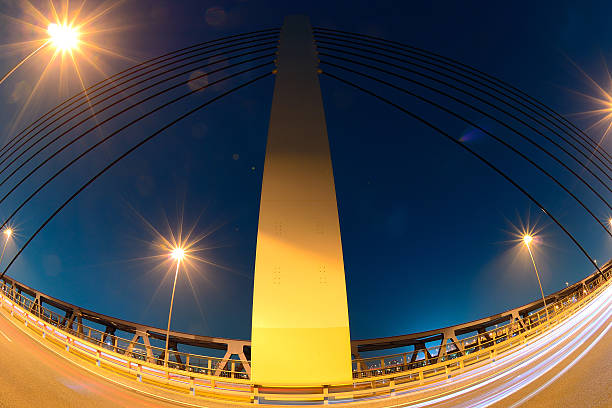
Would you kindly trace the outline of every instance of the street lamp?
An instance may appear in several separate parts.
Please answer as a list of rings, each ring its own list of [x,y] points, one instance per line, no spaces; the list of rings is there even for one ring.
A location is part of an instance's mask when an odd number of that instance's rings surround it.
[[[523,241],[529,252],[534,268],[538,281],[541,292],[542,297],[546,314],[547,323],[550,323],[546,302],[541,283],[538,271],[530,245],[533,241],[533,237],[529,234],[525,234],[523,237]]]
[[[168,354],[169,340],[169,332],[170,328],[174,297],[176,285],[180,264],[183,259],[185,255],[185,250],[180,246],[174,248],[171,252],[171,257],[177,261],[176,267],[174,281],[171,298],[169,313],[165,346],[164,359],[164,366],[167,367],[169,358]]]
[[[7,228],[3,231],[5,236],[6,236],[2,251],[0,255],[0,264],[1,264],[8,242],[13,233],[13,231],[11,228]]]

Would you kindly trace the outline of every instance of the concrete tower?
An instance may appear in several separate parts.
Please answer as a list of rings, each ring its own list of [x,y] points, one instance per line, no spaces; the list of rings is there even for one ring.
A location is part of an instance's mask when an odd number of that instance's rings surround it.
[[[350,383],[352,379],[349,323],[343,258],[336,197],[327,131],[318,75],[318,59],[309,19],[304,16],[288,16],[281,31],[263,178],[256,253],[252,330],[252,379],[257,384],[312,385]]]

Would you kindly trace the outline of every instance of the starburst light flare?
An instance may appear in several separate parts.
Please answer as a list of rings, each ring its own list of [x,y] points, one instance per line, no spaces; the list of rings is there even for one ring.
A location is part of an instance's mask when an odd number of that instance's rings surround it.
[[[16,73],[19,68],[26,63],[42,67],[38,78],[27,78],[27,82],[32,84],[29,95],[24,95],[20,101],[21,109],[14,120],[9,133],[13,132],[20,123],[23,115],[33,98],[44,84],[58,85],[60,94],[71,93],[73,88],[86,90],[86,84],[92,83],[93,77],[104,78],[109,76],[103,67],[107,57],[132,60],[108,48],[108,34],[125,29],[112,26],[110,13],[123,1],[117,0],[107,0],[95,6],[85,1],[76,2],[49,0],[46,8],[39,9],[27,0],[17,3],[22,6],[22,16],[0,15],[10,23],[18,26],[14,31],[24,32],[24,38],[17,42],[0,45],[4,49],[11,49],[20,53],[29,52],[24,58],[13,66],[0,80],[0,86]]]
[[[572,114],[571,116],[585,117],[593,122],[585,130],[596,132],[597,137],[596,141],[598,149],[605,148],[606,139],[612,130],[612,76],[604,59],[603,64],[606,76],[607,84],[602,84],[589,75],[579,66],[575,62],[570,60],[570,61],[581,74],[594,93],[590,94],[574,90],[569,90],[584,99],[587,105],[590,105],[591,109],[586,110]]]

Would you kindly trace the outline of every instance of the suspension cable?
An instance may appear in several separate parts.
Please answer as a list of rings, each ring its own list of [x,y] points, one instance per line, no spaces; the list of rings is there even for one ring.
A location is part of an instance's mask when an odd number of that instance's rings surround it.
[[[47,148],[56,141],[70,132],[82,124],[87,122],[101,113],[125,101],[158,85],[163,84],[192,71],[193,68],[188,70],[164,79],[132,93],[91,114],[61,133],[31,155],[18,166],[7,176],[0,183],[0,187],[20,169],[36,156]],[[249,59],[199,75],[188,80],[170,87],[132,105],[127,109],[122,110],[120,114],[166,92],[208,75],[246,63],[259,59],[273,56],[275,54],[268,54],[262,56]],[[16,157],[1,170],[0,174],[4,173],[13,163],[43,140],[49,136],[58,128],[81,114],[91,109],[85,109],[67,120],[40,138],[31,145]],[[228,59],[238,58],[252,54],[275,49],[275,47],[268,47],[228,57]],[[200,69],[224,62],[222,61],[215,61],[194,68]],[[95,126],[85,133],[86,134],[100,126]],[[95,106],[104,101],[99,101],[90,107]],[[110,118],[103,121],[100,125],[109,121]],[[119,115],[117,114],[110,117],[113,118]],[[206,58],[201,60],[208,60]],[[120,90],[117,94],[122,92]]]
[[[437,93],[455,101],[497,122],[518,135],[545,153],[566,169],[578,179],[586,186],[611,209],[612,208],[604,198],[585,180],[578,174],[555,155],[551,153],[535,141],[505,122],[492,115],[489,114],[475,106],[461,99],[455,97],[439,89],[430,86],[421,82],[382,68],[343,57],[325,53],[320,53],[321,56],[327,56],[361,66],[400,78],[406,81]],[[445,82],[429,76],[423,75],[427,78],[443,84],[460,91],[463,91]],[[593,175],[608,191],[612,192],[611,188],[594,174]],[[480,100],[478,97],[464,90],[463,93]],[[482,101],[493,107],[486,101]]]
[[[241,50],[253,48],[262,45],[270,45],[276,42],[270,42],[253,44],[254,40],[225,46],[210,50],[176,61],[169,63],[145,73],[140,74],[135,77],[117,84],[107,89],[103,92],[99,94],[86,99],[84,102],[72,108],[34,133],[30,137],[26,138],[27,134],[21,138],[25,140],[14,150],[9,149],[0,155],[1,157],[8,152],[11,153],[0,161],[0,165],[2,164],[28,142],[50,126],[74,111],[81,106],[88,105],[88,108],[82,110],[51,130],[48,135],[81,114],[86,112],[101,103],[131,88],[173,71],[214,57],[225,56],[225,53],[218,53],[201,58],[161,72],[155,75],[148,77],[114,93],[97,102],[92,105],[91,101],[96,98],[123,85],[149,73],[184,60],[205,55],[211,52],[216,52],[220,50],[246,44],[252,44],[232,50],[228,50],[225,52],[235,52]],[[272,38],[265,38],[266,41]],[[261,41],[261,39],[254,41]],[[5,170],[3,169],[0,174]],[[198,69],[197,67],[192,69]]]
[[[75,102],[76,97],[80,99],[87,96],[88,92],[92,92],[102,87],[107,86],[106,82],[110,80],[109,84],[116,81],[124,78],[143,69],[179,56],[185,55],[194,51],[187,51],[189,50],[218,42],[229,40],[229,42],[246,38],[253,38],[262,35],[267,35],[271,33],[278,33],[281,31],[277,28],[272,28],[228,36],[192,45],[148,60],[135,65],[102,80],[79,92],[56,106],[31,123],[18,134],[8,141],[5,144],[0,150],[0,152],[4,151],[8,144],[32,127],[43,121],[54,112],[59,109],[63,109]],[[215,46],[220,44],[210,45]]]
[[[84,184],[47,218],[30,237],[11,260],[0,276],[0,280],[16,260],[32,241],[49,222],[76,197],[101,176],[118,163],[133,152],[172,126],[214,102],[234,92],[271,75],[273,72],[268,72],[243,83],[213,98],[182,115],[178,118],[167,124],[132,147],[110,163]]]
[[[465,144],[460,142],[444,131],[418,115],[387,99],[377,94],[350,81],[341,78],[323,70],[322,75],[328,76],[372,96],[406,114],[432,129],[467,151],[484,163],[489,167],[500,175],[509,182],[528,198],[555,222],[580,250],[606,281],[607,279],[597,264],[589,254],[567,229],[534,197],[509,176],[504,172],[478,153]]]
[[[394,56],[366,49],[354,47],[343,44],[339,46],[355,49],[372,54],[376,54],[394,60],[409,64],[451,79],[487,95],[517,111],[542,126],[562,140],[583,156],[609,178],[611,177],[590,157],[563,136],[529,114],[512,104],[478,87],[456,78],[451,75],[445,74],[428,67]],[[504,112],[542,136],[576,160],[579,161],[565,149],[546,135],[509,112],[502,110]],[[400,55],[415,59],[422,62],[441,68],[452,73],[469,79],[474,82],[486,87],[486,86],[475,80],[446,67],[404,54],[398,53]],[[582,147],[611,172],[612,168],[598,156],[592,154],[592,152],[581,144]],[[384,63],[425,76],[422,73],[384,61]],[[390,51],[366,44],[365,46],[375,48],[388,52]],[[346,40],[340,40],[362,46],[362,44]],[[362,56],[364,58],[369,58],[376,60],[375,58]],[[496,109],[501,110],[498,106],[493,105]],[[318,40],[322,43],[326,43],[326,41]],[[459,88],[455,88],[460,91],[465,92]],[[336,42],[331,44],[338,45]],[[323,46],[318,48],[327,48]],[[348,51],[339,51],[343,53]],[[574,140],[576,139],[570,135]]]
[[[113,132],[90,147],[83,152],[59,170],[24,200],[3,223],[0,229],[4,227],[23,207],[47,185],[54,179],[83,157],[96,148],[101,145],[132,125],[173,104],[187,97],[203,90],[232,78],[266,66],[273,62],[269,61],[224,77],[218,80],[197,88],[157,107],[149,111],[128,123],[119,129]],[[23,179],[0,200],[1,204],[14,190],[39,169],[50,160],[86,134],[82,134],[58,150],[26,175]],[[109,118],[105,122],[114,119],[114,117],[130,109],[129,107]],[[88,131],[89,132],[105,123],[101,122]],[[184,84],[175,85],[175,87],[185,85]],[[270,57],[274,54],[272,54],[266,57]]]
[[[533,97],[510,84],[496,77],[456,60],[416,47],[378,37],[362,34],[352,33],[347,31],[337,30],[320,27],[314,27],[315,34],[319,31],[323,31],[327,34],[333,33],[338,36],[352,38],[356,37],[367,41],[401,49],[446,64],[451,63],[455,68],[481,79],[498,87],[515,96],[521,100],[518,100],[502,92],[495,88],[490,88],[513,100],[517,103],[534,112],[561,130],[561,129],[554,121],[562,124],[567,129],[586,142],[598,153],[603,156],[607,156],[608,160],[612,157],[607,151],[601,149],[598,143],[590,138],[591,137],[566,118],[542,102]],[[537,112],[520,101],[522,100],[538,109]],[[554,120],[553,121],[538,111],[545,113]],[[568,135],[567,131],[563,130]]]
[[[525,160],[553,181],[560,187],[585,209],[588,213],[602,228],[612,238],[612,233],[578,197],[574,194],[562,183],[555,177],[527,156],[509,144],[492,133],[479,126],[474,122],[459,114],[429,99],[376,77],[342,66],[322,60],[321,63],[335,67],[383,84],[412,96],[441,110],[459,119],[486,134]]]

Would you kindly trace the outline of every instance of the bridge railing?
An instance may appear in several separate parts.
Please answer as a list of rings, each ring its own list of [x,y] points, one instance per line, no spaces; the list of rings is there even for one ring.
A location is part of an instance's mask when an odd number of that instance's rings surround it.
[[[493,329],[462,340],[460,344],[461,349],[448,349],[440,355],[440,346],[424,350],[420,360],[407,362],[405,353],[370,359],[359,359],[354,362],[362,367],[355,370],[352,384],[310,387],[264,386],[252,383],[245,374],[240,360],[233,360],[231,364],[223,364],[222,359],[183,353],[173,353],[172,357],[181,356],[181,361],[175,361],[167,367],[162,364],[163,360],[160,355],[161,348],[153,347],[153,360],[146,352],[134,350],[134,341],[114,336],[112,345],[104,341],[108,334],[84,325],[75,326],[63,322],[66,318],[20,294],[7,285],[1,286],[0,307],[11,311],[17,319],[50,341],[72,353],[77,353],[100,366],[108,367],[113,372],[122,371],[140,381],[144,379],[161,387],[174,391],[181,390],[196,395],[246,402],[328,402],[333,400],[347,402],[392,395],[425,385],[435,384],[488,363],[547,332],[589,304],[597,295],[610,286],[610,282],[600,278],[590,283],[583,289],[574,291],[548,306],[549,320],[544,310],[537,311],[517,322]]]
[[[500,343],[528,332],[536,334],[552,325],[556,325],[565,318],[567,309],[583,299],[606,280],[601,277],[585,287],[580,288],[539,310],[519,320],[500,325],[488,330],[449,344],[427,347],[413,351],[376,357],[353,359],[353,379],[384,377],[394,373],[415,370],[445,362],[466,357],[481,350],[488,349]],[[603,274],[608,278],[612,275],[612,271],[608,270]]]
[[[70,334],[107,350],[139,360],[158,365],[165,365],[165,349],[157,346],[138,343],[133,340],[110,334],[92,327],[79,323],[50,309],[40,305],[28,297],[16,291],[10,285],[2,284],[1,289],[5,296],[19,306],[43,320],[47,323],[59,328]],[[248,375],[240,360],[227,359],[181,352],[174,350],[169,350],[168,367],[179,370],[226,378],[248,379]]]

